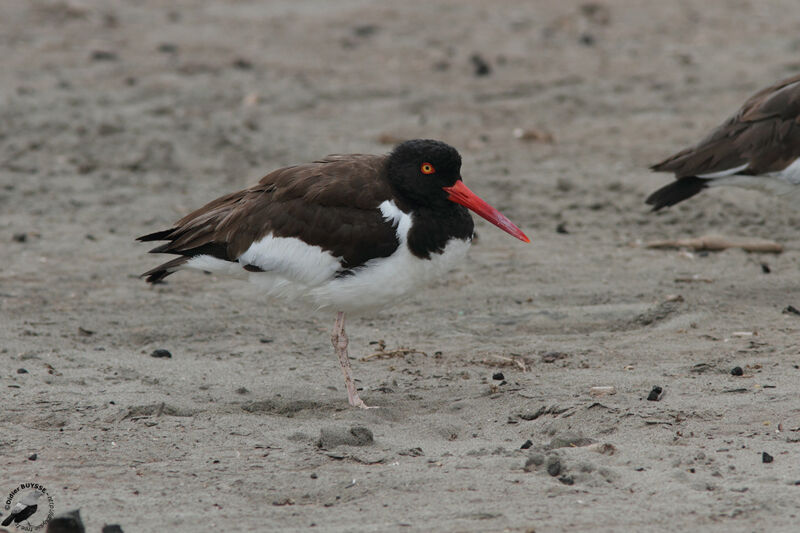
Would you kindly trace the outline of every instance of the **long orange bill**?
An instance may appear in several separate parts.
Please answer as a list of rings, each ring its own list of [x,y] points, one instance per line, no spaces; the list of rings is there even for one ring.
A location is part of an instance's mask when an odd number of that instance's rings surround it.
[[[442,188],[449,193],[448,200],[455,202],[466,207],[506,232],[524,242],[530,242],[530,240],[522,231],[505,216],[474,193],[460,179],[452,186]]]

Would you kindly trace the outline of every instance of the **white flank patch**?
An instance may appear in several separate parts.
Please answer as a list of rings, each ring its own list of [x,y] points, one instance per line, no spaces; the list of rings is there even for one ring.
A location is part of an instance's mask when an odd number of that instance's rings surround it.
[[[717,178],[709,181],[708,186],[734,186],[774,194],[780,195],[797,192],[800,184],[800,159],[798,159],[783,170],[754,176],[730,176]]]
[[[275,237],[270,234],[250,246],[237,260],[243,265],[249,264],[259,267],[267,273],[280,276],[289,280],[309,286],[315,286],[325,282],[335,275],[340,266],[339,260],[330,253],[317,246],[310,245],[298,238],[286,237]]]
[[[706,179],[712,179],[724,177],[733,175],[744,170],[748,167],[749,163],[746,163],[740,166],[726,170],[705,174],[698,174],[696,177]]]
[[[472,241],[453,239],[447,243],[442,254],[431,253],[431,259],[421,259],[413,255],[407,245],[407,237],[412,225],[412,216],[400,210],[393,201],[384,201],[379,207],[383,217],[395,227],[400,246],[390,257],[373,259],[353,270],[354,274],[336,278],[336,274],[341,268],[341,260],[318,246],[312,246],[297,238],[276,237],[269,235],[254,243],[234,263],[205,255],[194,257],[183,267],[237,277],[244,277],[255,283],[270,296],[304,301],[316,307],[349,312],[369,310],[391,305],[448,272],[464,258]],[[260,267],[265,272],[252,272],[244,270],[245,264]]]

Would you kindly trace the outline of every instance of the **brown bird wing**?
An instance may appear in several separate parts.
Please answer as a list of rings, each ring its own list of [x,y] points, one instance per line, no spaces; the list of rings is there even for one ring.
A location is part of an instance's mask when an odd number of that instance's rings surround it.
[[[159,281],[194,255],[210,255],[224,260],[235,261],[255,242],[268,235],[298,238],[310,245],[318,246],[339,258],[344,271],[360,266],[371,259],[390,256],[399,245],[394,226],[384,219],[378,205],[391,198],[391,190],[385,176],[385,156],[352,154],[331,156],[317,162],[284,168],[271,172],[252,187],[219,198],[182,218],[170,229],[139,237],[139,241],[170,241],[153,249],[151,253],[169,253],[183,256],[162,265],[144,274],[152,282]]]
[[[738,112],[696,145],[682,151],[651,167],[654,171],[673,171],[678,179],[726,171],[748,164],[747,168],[742,174],[755,175],[784,169],[800,155],[800,74],[759,91],[748,99]]]

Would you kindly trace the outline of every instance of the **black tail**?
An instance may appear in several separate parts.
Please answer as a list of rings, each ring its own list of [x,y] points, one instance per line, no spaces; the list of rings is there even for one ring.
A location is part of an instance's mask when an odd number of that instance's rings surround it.
[[[139,277],[146,277],[146,282],[153,284],[161,283],[164,278],[175,272],[191,258],[182,256],[162,264],[157,267],[146,272]]]
[[[2,523],[3,526],[7,526],[11,524],[11,523],[14,519],[16,515],[12,514],[13,515],[9,515]]]
[[[708,180],[692,176],[680,178],[654,192],[646,199],[646,203],[653,206],[653,211],[657,211],[665,207],[668,207],[676,204],[697,194],[707,187]]]
[[[175,231],[175,227],[170,229],[156,232],[142,236],[136,238],[136,240],[141,242],[156,241],[169,240],[169,235]]]

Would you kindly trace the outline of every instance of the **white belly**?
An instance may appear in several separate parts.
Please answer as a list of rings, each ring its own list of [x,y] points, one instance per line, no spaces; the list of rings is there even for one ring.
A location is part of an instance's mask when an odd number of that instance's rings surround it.
[[[440,254],[431,253],[429,259],[422,259],[413,255],[407,246],[407,236],[412,224],[411,217],[397,208],[393,202],[387,201],[379,206],[385,219],[394,225],[400,245],[394,253],[387,257],[373,259],[354,269],[352,275],[335,277],[341,266],[340,259],[318,246],[309,245],[297,238],[267,236],[251,245],[234,263],[205,255],[192,258],[184,267],[238,277],[245,277],[258,286],[261,292],[270,296],[308,303],[317,308],[329,308],[336,311],[354,312],[380,308],[390,305],[420,289],[454,268],[465,256],[471,243],[470,239],[451,239]],[[264,272],[251,272],[244,269],[244,265],[255,265]]]
[[[420,259],[412,254],[404,242],[397,251],[389,257],[371,260],[358,270],[355,275],[338,278],[309,290],[308,295],[314,304],[319,307],[329,307],[338,311],[360,311],[379,308],[390,305],[422,288],[451,270],[464,259],[471,243],[470,241],[453,239],[446,246],[442,254],[431,254],[431,259]]]

